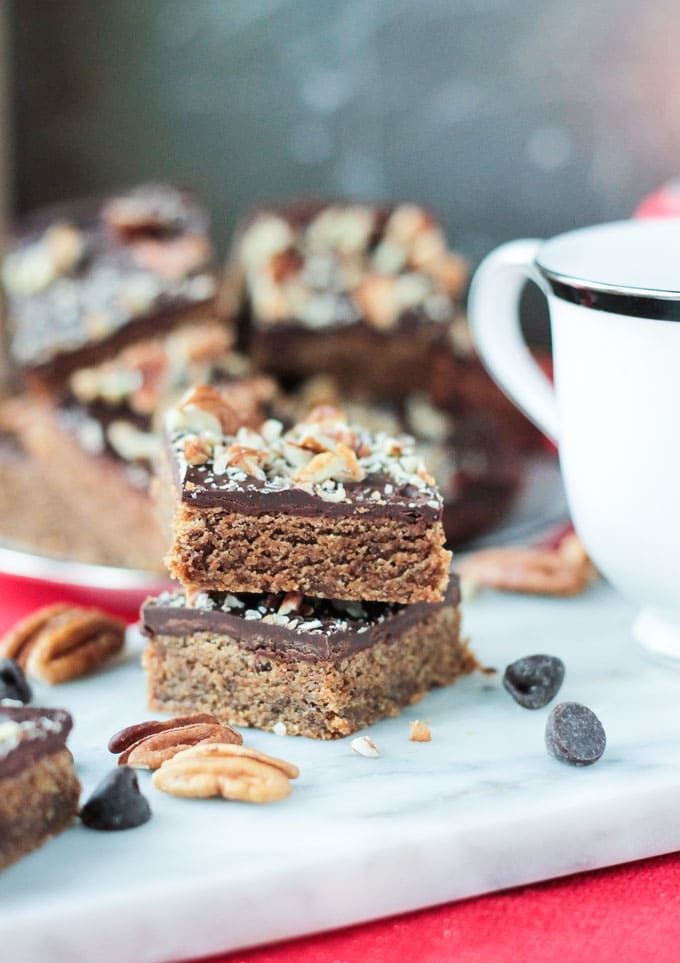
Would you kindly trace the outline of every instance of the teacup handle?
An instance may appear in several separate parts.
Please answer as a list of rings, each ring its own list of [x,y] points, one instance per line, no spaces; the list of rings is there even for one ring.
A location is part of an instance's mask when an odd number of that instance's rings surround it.
[[[495,250],[482,261],[473,278],[470,290],[468,305],[470,324],[477,349],[489,373],[508,396],[529,418],[556,443],[559,437],[559,419],[554,388],[532,356],[522,334],[519,315],[519,300],[524,284],[528,279],[534,281],[547,294],[545,283],[535,266],[535,255],[544,242],[534,239],[523,239],[504,244]]]

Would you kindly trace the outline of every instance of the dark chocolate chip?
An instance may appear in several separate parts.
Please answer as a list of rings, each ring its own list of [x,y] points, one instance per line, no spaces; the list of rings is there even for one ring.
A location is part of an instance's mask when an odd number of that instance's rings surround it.
[[[22,669],[16,661],[6,658],[0,658],[0,701],[6,699],[18,701],[24,704],[30,703],[32,697],[32,692]]]
[[[120,766],[109,773],[96,788],[81,810],[80,817],[83,823],[90,828],[107,831],[130,829],[146,823],[151,817],[151,810],[147,800],[140,792],[136,772],[128,766]]]
[[[563,762],[578,766],[590,765],[599,760],[606,748],[606,734],[601,722],[592,710],[581,704],[570,702],[558,704],[551,712],[546,725],[545,740],[548,752]]]
[[[563,683],[565,672],[565,666],[559,658],[547,655],[539,654],[522,658],[507,666],[503,678],[503,685],[517,703],[528,709],[538,709],[549,703],[555,696]]]

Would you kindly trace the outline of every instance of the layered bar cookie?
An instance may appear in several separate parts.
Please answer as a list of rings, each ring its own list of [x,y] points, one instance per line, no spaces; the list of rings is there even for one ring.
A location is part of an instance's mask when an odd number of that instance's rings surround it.
[[[72,719],[66,711],[56,709],[16,708],[0,704],[0,869],[6,867],[68,827],[77,813],[80,785],[75,773],[72,756],[66,746],[66,739],[72,727]]]
[[[60,397],[50,398],[35,394],[13,401],[14,420],[23,443],[36,465],[40,491],[46,490],[66,506],[70,527],[89,534],[98,562],[160,571],[166,544],[148,492],[159,444],[155,413],[194,382],[211,379],[231,384],[232,400],[247,419],[251,406],[268,401],[276,386],[265,376],[249,379],[240,377],[248,372],[247,360],[231,349],[231,339],[223,325],[208,321],[185,324],[164,334],[128,345],[110,359],[70,373]]]
[[[165,464],[160,483],[162,507],[172,529],[172,547],[165,559],[172,574],[190,591],[299,591],[315,597],[399,602],[442,601],[447,584],[450,553],[443,548],[442,500],[433,480],[414,451],[413,440],[407,436],[396,438],[348,424],[341,411],[321,407],[286,431],[281,422],[270,418],[257,430],[243,426],[223,392],[202,385],[166,414]]]
[[[342,737],[384,718],[422,697],[429,688],[447,685],[476,668],[476,661],[459,634],[458,583],[453,575],[444,602],[404,606],[374,602],[332,601],[305,597],[298,592],[277,595],[212,593],[199,594],[189,606],[184,593],[166,594],[147,600],[142,609],[142,624],[149,641],[143,659],[147,674],[149,708],[173,713],[208,712],[224,722],[285,731],[290,734],[326,739]]]
[[[2,280],[7,303],[11,359],[30,384],[50,389],[61,388],[72,371],[98,363],[118,352],[124,345],[162,332],[184,321],[214,318],[216,311],[216,285],[207,214],[190,193],[166,184],[146,184],[100,201],[76,202],[38,212],[21,226],[17,237],[3,261]]]
[[[340,201],[336,202],[309,202],[260,208],[245,221],[234,242],[231,273],[241,291],[240,323],[242,339],[257,366],[289,378],[329,372],[341,379],[346,388],[361,389],[376,397],[401,397],[408,392],[427,387],[432,358],[446,342],[448,324],[458,315],[467,281],[467,263],[458,255],[449,251],[443,234],[432,213],[414,204],[376,206]]]

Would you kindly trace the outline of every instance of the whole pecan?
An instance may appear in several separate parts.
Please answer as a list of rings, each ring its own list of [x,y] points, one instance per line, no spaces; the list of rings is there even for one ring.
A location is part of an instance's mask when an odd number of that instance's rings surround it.
[[[477,552],[463,559],[456,567],[462,579],[468,582],[473,588],[488,587],[503,591],[542,595],[569,596],[580,594],[598,575],[576,535],[569,535],[556,546],[523,547],[519,546],[492,548]]]
[[[82,676],[96,669],[124,646],[125,623],[97,609],[80,608],[66,603],[57,603],[39,609],[16,624],[0,641],[0,655],[15,659],[29,675],[54,685]]]
[[[299,770],[294,765],[244,746],[221,743],[202,743],[178,753],[165,763],[154,773],[153,782],[157,788],[170,794],[184,797],[203,798],[218,796],[229,799],[261,803],[275,801],[287,797],[291,792],[290,780],[299,776]]]
[[[157,769],[166,761],[181,751],[203,742],[241,744],[242,736],[229,726],[220,723],[213,717],[207,714],[196,714],[191,716],[179,717],[161,722],[156,721],[144,722],[128,727],[111,737],[108,748],[113,753],[121,753],[117,764],[142,769]]]

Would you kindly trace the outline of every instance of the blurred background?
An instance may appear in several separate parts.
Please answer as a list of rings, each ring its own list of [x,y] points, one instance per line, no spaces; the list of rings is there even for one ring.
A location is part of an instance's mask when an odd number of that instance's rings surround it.
[[[239,213],[258,198],[310,194],[413,199],[430,205],[440,214],[450,239],[475,261],[500,242],[518,236],[547,236],[583,224],[628,216],[642,196],[680,168],[680,112],[678,108],[680,27],[674,0],[417,0],[62,0],[7,0],[2,4],[6,75],[5,207],[17,215],[53,200],[91,193],[156,176],[195,185],[212,208],[217,242],[223,252]]]

